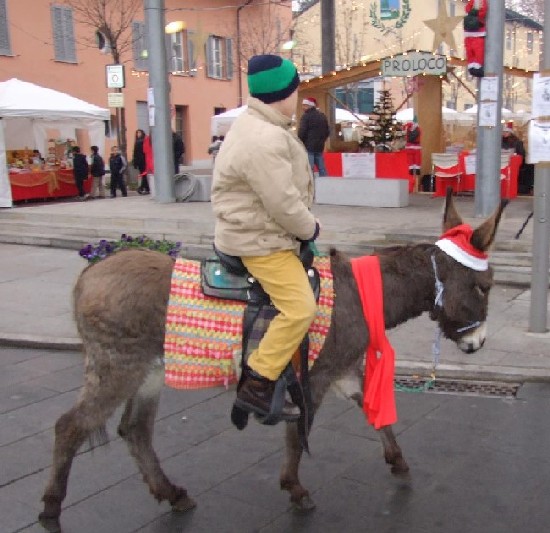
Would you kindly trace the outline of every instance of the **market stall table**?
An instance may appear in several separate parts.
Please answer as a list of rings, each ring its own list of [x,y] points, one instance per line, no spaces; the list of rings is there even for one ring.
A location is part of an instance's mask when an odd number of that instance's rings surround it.
[[[78,191],[74,181],[73,173],[72,169],[21,170],[16,171],[10,169],[9,176],[13,201],[19,201],[33,199],[58,198],[65,197],[74,197],[78,196]],[[92,182],[91,178],[84,181],[84,188],[86,193],[90,193]]]
[[[384,153],[386,152],[379,152],[375,153],[375,179],[405,179],[409,181],[409,192],[413,192],[415,180],[409,173],[407,154],[403,149],[403,151]],[[342,153],[330,152],[324,152],[324,159],[327,172],[330,177],[343,177],[343,168]]]

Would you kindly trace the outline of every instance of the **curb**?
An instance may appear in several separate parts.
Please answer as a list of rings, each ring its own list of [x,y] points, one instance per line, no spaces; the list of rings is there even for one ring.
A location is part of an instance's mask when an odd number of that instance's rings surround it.
[[[483,366],[466,364],[462,365],[441,364],[436,367],[435,378],[506,382],[550,382],[550,376],[546,368],[535,368],[500,366]],[[7,347],[38,349],[49,349],[73,351],[82,351],[82,341],[77,338],[52,338],[28,335],[4,334],[0,333],[0,346]],[[417,361],[397,360],[395,366],[395,376],[412,376],[429,377],[433,368],[432,363],[426,363]],[[550,333],[541,335],[550,338]]]

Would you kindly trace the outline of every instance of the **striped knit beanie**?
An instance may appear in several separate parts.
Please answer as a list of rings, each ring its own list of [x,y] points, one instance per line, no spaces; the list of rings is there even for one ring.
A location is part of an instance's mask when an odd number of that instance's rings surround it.
[[[251,96],[259,99],[267,104],[283,100],[292,94],[298,86],[300,81],[296,67],[290,60],[282,58],[279,56],[266,54],[254,56],[248,61],[248,80],[249,92]]]

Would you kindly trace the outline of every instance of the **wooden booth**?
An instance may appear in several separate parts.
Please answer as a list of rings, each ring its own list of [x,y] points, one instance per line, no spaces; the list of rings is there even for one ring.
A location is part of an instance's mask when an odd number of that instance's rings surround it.
[[[329,117],[334,100],[330,93],[334,89],[366,79],[383,76],[388,77],[409,77],[422,76],[422,80],[412,98],[417,119],[422,132],[421,139],[421,150],[422,156],[420,176],[432,173],[432,155],[446,151],[443,131],[442,108],[442,82],[454,67],[466,65],[464,59],[443,56],[429,52],[410,51],[389,58],[368,62],[338,71],[326,73],[321,76],[303,81],[299,87],[299,103],[297,111],[298,123],[302,113],[301,101],[306,97],[313,97],[317,100],[319,109]],[[369,164],[375,175],[357,176],[357,162],[354,162],[355,173],[352,179],[371,178],[378,180],[407,180],[407,190],[412,193],[418,185],[406,168],[406,158],[402,152],[374,153],[374,164]],[[330,177],[348,179],[345,168],[345,154],[358,152],[358,143],[354,141],[344,142],[335,136],[335,124],[331,124],[331,136],[327,143],[325,155],[325,161]],[[510,182],[503,197],[514,197],[517,186],[517,157],[511,159]],[[475,186],[475,181],[466,171],[460,192],[466,189],[471,192]],[[507,73],[524,77],[533,74],[515,69],[507,69]],[[365,185],[365,190],[370,194],[376,193],[376,187],[371,184]],[[356,195],[363,188],[354,186],[352,194]],[[316,189],[325,186],[317,179]],[[338,189],[331,185],[331,192]]]

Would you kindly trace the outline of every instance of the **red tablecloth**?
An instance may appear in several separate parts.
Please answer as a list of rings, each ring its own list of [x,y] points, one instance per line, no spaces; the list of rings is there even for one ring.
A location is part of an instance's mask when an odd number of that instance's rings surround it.
[[[14,173],[9,173],[13,201],[18,201],[32,199],[68,197],[78,196],[78,191],[75,184],[72,169],[33,171],[29,171]],[[91,191],[92,182],[91,178],[84,181],[84,188],[87,193]]]
[[[522,156],[515,154],[510,157],[510,182],[508,186],[507,180],[501,180],[501,198],[507,198],[511,199],[517,197],[519,169],[522,162]],[[465,158],[470,152],[464,151],[459,154],[459,165],[463,173],[460,180],[460,192],[473,192],[475,189],[475,174],[465,174],[466,167]],[[454,178],[448,179],[438,177],[435,181],[435,187],[434,196],[445,196],[447,187],[451,187],[456,193],[457,183]]]
[[[409,192],[412,192],[414,188],[414,179],[409,173],[407,153],[403,150],[398,152],[386,153],[375,153],[375,168],[376,178],[387,179],[405,179],[409,180]],[[324,152],[325,165],[327,169],[328,176],[333,177],[343,177],[342,154],[338,153]]]

